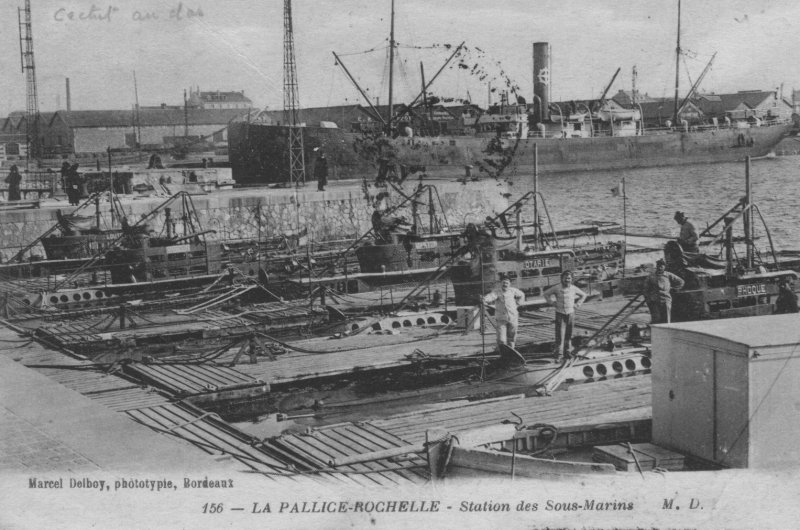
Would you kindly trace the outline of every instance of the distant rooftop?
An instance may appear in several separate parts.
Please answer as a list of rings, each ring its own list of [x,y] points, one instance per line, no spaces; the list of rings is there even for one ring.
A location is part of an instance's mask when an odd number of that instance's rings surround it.
[[[202,106],[212,104],[218,108],[221,106],[234,105],[241,107],[248,106],[252,106],[252,101],[244,95],[244,90],[240,91],[201,91],[199,87],[189,89],[188,99],[187,103],[191,106]]]
[[[190,125],[225,124],[247,112],[242,109],[201,109],[191,108],[184,114],[183,108],[149,108],[140,110],[137,114],[134,110],[93,110],[71,111],[58,111],[52,115],[52,121],[59,117],[70,127],[130,127],[135,122],[142,126],[166,126],[183,125],[186,121]]]
[[[251,100],[244,95],[244,92],[226,92],[216,91],[214,92],[200,92],[199,97],[205,101],[215,101],[238,102],[251,102]]]

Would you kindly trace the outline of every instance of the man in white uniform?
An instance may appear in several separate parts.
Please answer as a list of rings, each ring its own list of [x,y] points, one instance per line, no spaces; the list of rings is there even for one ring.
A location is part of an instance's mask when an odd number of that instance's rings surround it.
[[[555,307],[556,312],[555,319],[555,352],[556,360],[561,360],[563,346],[563,356],[569,356],[569,351],[574,321],[575,309],[580,307],[587,297],[586,293],[572,283],[572,274],[569,270],[561,273],[561,282],[547,289],[543,294],[546,301]]]
[[[482,303],[486,303],[495,302],[495,315],[497,326],[497,339],[498,345],[505,344],[512,348],[515,348],[515,340],[519,317],[517,307],[525,298],[524,293],[518,289],[511,287],[510,280],[506,278],[501,281],[499,286],[481,299]]]

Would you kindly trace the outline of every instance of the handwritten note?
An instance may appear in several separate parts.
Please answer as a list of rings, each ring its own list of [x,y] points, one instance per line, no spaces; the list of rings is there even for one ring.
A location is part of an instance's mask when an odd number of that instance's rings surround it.
[[[56,22],[69,23],[103,22],[108,23],[120,20],[127,20],[135,22],[143,22],[163,20],[170,21],[182,21],[202,18],[204,14],[201,7],[188,7],[183,2],[179,2],[172,7],[154,11],[132,9],[131,7],[121,8],[115,5],[99,5],[93,4],[87,9],[76,10],[65,7],[59,8],[53,12],[53,18]]]

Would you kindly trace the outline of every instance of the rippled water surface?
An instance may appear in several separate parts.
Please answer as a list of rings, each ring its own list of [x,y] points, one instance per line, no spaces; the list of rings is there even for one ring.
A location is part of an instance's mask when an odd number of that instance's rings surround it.
[[[676,236],[679,228],[672,217],[677,209],[683,211],[699,230],[715,221],[745,195],[745,162],[626,170],[572,173],[539,176],[539,190],[544,196],[547,207],[556,227],[564,227],[586,220],[597,220],[623,222],[623,199],[613,196],[611,191],[624,177],[627,197],[627,224],[629,232]],[[751,174],[753,201],[758,206],[778,249],[800,249],[800,156],[784,156],[756,160],[751,163]],[[517,175],[512,189],[515,197],[532,188],[532,181],[526,182]],[[763,237],[765,233],[762,223],[756,221],[756,237]],[[735,230],[741,231],[740,223]]]

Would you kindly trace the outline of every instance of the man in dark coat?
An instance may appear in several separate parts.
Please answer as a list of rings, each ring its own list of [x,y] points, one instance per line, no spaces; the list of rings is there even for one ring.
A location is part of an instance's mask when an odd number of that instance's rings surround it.
[[[800,312],[798,305],[798,297],[791,288],[790,282],[786,279],[782,279],[779,283],[779,292],[775,304],[775,314],[779,314],[796,313]]]
[[[16,165],[12,165],[9,174],[4,181],[8,184],[8,201],[17,201],[21,199],[20,184],[22,178]]]
[[[77,163],[70,166],[67,176],[68,197],[71,205],[79,205],[82,194],[81,184],[81,178],[78,172],[79,163],[78,165]]]
[[[67,183],[67,178],[69,173],[70,167],[69,162],[65,161],[62,164],[60,171],[61,184],[64,191],[69,197],[69,193]]]
[[[318,191],[325,191],[325,187],[327,184],[328,171],[328,167],[327,160],[323,151],[319,150],[314,170],[315,177],[318,182]]]
[[[688,220],[683,212],[677,211],[673,219],[681,226],[680,230],[680,234],[677,240],[684,252],[695,253],[699,253],[698,242],[698,236],[694,225],[690,222]]]

